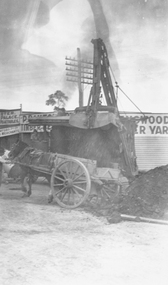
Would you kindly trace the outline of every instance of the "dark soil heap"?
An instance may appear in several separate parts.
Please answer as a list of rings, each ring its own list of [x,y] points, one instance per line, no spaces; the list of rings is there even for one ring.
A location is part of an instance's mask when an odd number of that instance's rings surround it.
[[[139,174],[132,182],[126,190],[127,194],[123,200],[123,208],[120,210],[129,214],[157,218],[163,216],[168,206],[168,165],[158,167],[147,172]]]
[[[125,190],[121,190],[120,193],[115,195],[112,189],[109,191],[114,194],[111,195],[111,199],[102,199],[102,195],[97,203],[92,203],[92,199],[89,206],[88,204],[89,209],[95,214],[99,216],[103,215],[108,219],[113,220],[112,223],[116,222],[116,216],[118,221],[118,217],[120,221],[121,219],[120,214],[127,214],[127,215],[151,218],[156,219],[162,218],[163,219],[167,219],[165,214],[168,210],[168,164],[151,170],[145,173],[141,173],[137,176],[135,178]]]

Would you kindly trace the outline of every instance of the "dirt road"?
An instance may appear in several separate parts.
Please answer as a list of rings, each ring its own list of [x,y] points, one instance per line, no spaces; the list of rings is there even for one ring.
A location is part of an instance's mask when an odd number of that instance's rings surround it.
[[[61,209],[56,203],[48,204],[47,199],[48,190],[47,186],[38,184],[34,185],[34,191],[30,198],[21,198],[21,191],[13,188],[20,188],[17,184],[1,185],[0,208],[0,285],[60,285],[64,284],[111,285],[149,285],[168,284],[167,255],[168,257],[168,226],[151,224],[128,222],[122,222],[118,224],[108,224],[105,218],[94,217],[92,214],[84,212],[82,209],[70,210]]]

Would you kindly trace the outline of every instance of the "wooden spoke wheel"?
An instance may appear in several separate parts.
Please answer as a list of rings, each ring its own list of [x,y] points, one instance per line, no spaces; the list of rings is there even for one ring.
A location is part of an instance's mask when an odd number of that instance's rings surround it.
[[[90,176],[88,171],[84,164],[78,160],[72,158],[62,162],[53,170],[51,178],[51,186],[54,196],[56,200],[59,205],[65,208],[75,208],[81,205],[88,197],[90,192],[91,184]]]
[[[109,203],[111,204],[119,199],[120,193],[120,187],[121,189],[120,185],[119,185],[115,183],[104,183],[104,184],[101,190],[101,197],[102,201],[107,202],[105,203]]]

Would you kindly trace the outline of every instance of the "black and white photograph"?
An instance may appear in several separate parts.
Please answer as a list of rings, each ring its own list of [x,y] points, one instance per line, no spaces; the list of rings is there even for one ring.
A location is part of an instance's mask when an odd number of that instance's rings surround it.
[[[0,285],[161,285],[168,285],[167,257],[168,253],[168,0],[0,0]]]

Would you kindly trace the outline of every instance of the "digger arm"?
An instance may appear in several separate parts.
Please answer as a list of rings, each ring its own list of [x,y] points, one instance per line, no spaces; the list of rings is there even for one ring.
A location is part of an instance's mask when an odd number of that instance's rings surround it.
[[[100,81],[102,84],[107,105],[108,106],[112,106],[116,108],[117,108],[117,104],[114,91],[110,74],[109,69],[109,62],[106,48],[104,42],[100,39],[94,39],[96,40],[92,40],[92,42],[94,46],[94,52],[93,71],[94,69],[93,76],[93,89],[92,102],[94,105],[94,110],[96,113],[98,107],[100,92]]]

